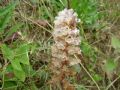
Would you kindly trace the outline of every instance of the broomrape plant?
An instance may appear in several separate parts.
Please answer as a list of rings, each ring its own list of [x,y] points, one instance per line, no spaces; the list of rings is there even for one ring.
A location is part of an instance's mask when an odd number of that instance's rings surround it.
[[[59,12],[57,17],[55,17],[55,19],[54,24],[55,24],[53,33],[53,37],[55,42],[53,46],[51,47],[52,51],[52,67],[53,67],[52,69],[54,73],[55,77],[59,77],[60,83],[61,81],[63,84],[63,86],[66,90],[70,84],[67,86],[65,86],[66,81],[67,83],[67,84],[69,83],[65,80],[65,77],[67,77],[72,75],[67,73],[71,73],[71,69],[70,71],[69,66],[74,66],[72,65],[79,64],[80,62],[80,60],[75,58],[74,55],[79,56],[81,53],[81,49],[80,51],[79,45],[81,41],[79,33],[79,29],[76,28],[77,23],[80,22],[80,19],[77,18],[77,13],[74,12],[73,9],[64,9],[64,10]],[[61,78],[60,80],[60,77],[64,77],[64,78]]]

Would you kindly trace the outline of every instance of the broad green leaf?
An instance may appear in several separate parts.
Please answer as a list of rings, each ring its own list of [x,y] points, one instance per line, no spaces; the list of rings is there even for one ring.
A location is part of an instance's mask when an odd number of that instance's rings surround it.
[[[17,70],[14,69],[14,73],[16,77],[20,80],[24,82],[25,80],[25,76],[26,78],[25,73],[22,69],[21,71]]]
[[[11,62],[13,69],[18,70],[20,70],[21,72],[22,68],[20,64],[20,61],[17,59],[13,59],[15,60],[11,60]]]
[[[1,47],[2,53],[5,58],[10,60],[11,61],[12,61],[14,57],[14,53],[13,52],[9,47],[4,44],[2,44]]]
[[[11,64],[9,64],[6,68],[6,72],[13,72],[13,68]]]
[[[14,71],[15,76],[22,81],[26,80],[25,79],[25,72],[24,72],[20,63],[21,62],[25,64],[29,64],[28,51],[28,46],[27,45],[23,45],[16,49],[17,53],[16,51],[17,56],[13,55],[16,53],[12,51],[14,50],[12,50],[4,44],[2,44],[1,47],[2,52],[5,58],[10,60],[12,67]]]
[[[35,74],[35,72],[32,67],[31,65],[22,65],[22,67],[25,73],[29,78],[30,75],[31,77],[34,72]]]
[[[14,58],[14,56],[13,56],[14,54],[13,54],[13,51],[4,44],[1,46],[2,52],[3,53],[4,57],[10,60],[11,64],[14,70],[14,73],[15,73],[16,77],[18,77],[21,81],[24,81],[25,78],[25,72],[23,71],[22,67],[21,68],[20,61],[18,59]],[[18,73],[20,73],[18,74]],[[19,74],[21,74],[19,75]]]
[[[111,45],[116,49],[120,49],[120,40],[115,37],[112,37]]]
[[[15,51],[16,55],[15,58],[17,58],[20,62],[24,64],[29,65],[29,55],[28,57],[29,48],[28,50],[29,46],[27,45],[22,45],[18,47]]]
[[[117,65],[114,61],[113,59],[108,59],[105,65],[105,69],[107,72],[111,72],[115,69]]]
[[[17,90],[17,83],[14,81],[5,81],[4,89],[2,90]]]

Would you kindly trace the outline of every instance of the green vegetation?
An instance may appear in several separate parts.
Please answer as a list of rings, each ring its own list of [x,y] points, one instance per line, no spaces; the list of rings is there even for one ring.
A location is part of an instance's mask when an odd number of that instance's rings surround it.
[[[67,7],[72,8],[78,13],[78,17],[81,19],[81,23],[79,23],[77,27],[80,29],[80,33],[82,40],[80,46],[82,54],[82,63],[78,66],[73,67],[77,71],[77,75],[72,77],[72,76],[67,79],[74,85],[76,90],[120,90],[120,73],[119,69],[120,63],[120,1],[118,0],[59,0],[0,0],[0,89],[3,90],[62,90],[60,83],[55,87],[49,83],[52,76],[50,68],[51,56],[51,47],[54,43],[52,35],[54,24],[54,20],[57,13]]]

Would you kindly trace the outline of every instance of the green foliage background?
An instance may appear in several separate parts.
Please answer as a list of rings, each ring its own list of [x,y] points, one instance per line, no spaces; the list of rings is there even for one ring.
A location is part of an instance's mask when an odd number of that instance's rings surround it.
[[[49,65],[51,58],[51,46],[53,43],[52,33],[54,25],[53,22],[57,13],[67,7],[68,5],[78,13],[78,17],[81,19],[81,23],[78,24],[78,28],[80,29],[80,33],[82,41],[80,45],[83,57],[84,62],[84,66],[87,70],[87,74],[82,67],[76,66],[75,65],[74,69],[79,72],[77,78],[75,77],[68,78],[75,86],[77,90],[97,90],[97,88],[101,90],[120,90],[120,73],[119,69],[120,61],[119,63],[120,57],[120,25],[119,27],[120,21],[120,12],[119,14],[120,1],[118,0],[113,1],[105,0],[106,1],[100,0],[70,0],[70,3],[67,2],[67,0],[0,0],[0,89],[5,90],[52,90],[52,86],[47,83],[50,79],[52,75],[49,69]],[[59,83],[55,90],[62,90]]]

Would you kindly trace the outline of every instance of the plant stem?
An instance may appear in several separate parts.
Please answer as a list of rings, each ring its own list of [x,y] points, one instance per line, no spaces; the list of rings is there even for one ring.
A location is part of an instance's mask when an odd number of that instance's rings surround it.
[[[98,89],[99,90],[100,90],[100,88],[97,83],[87,70],[81,62],[80,63],[80,64],[85,71],[95,84]],[[77,60],[79,58],[75,55],[74,55]]]

